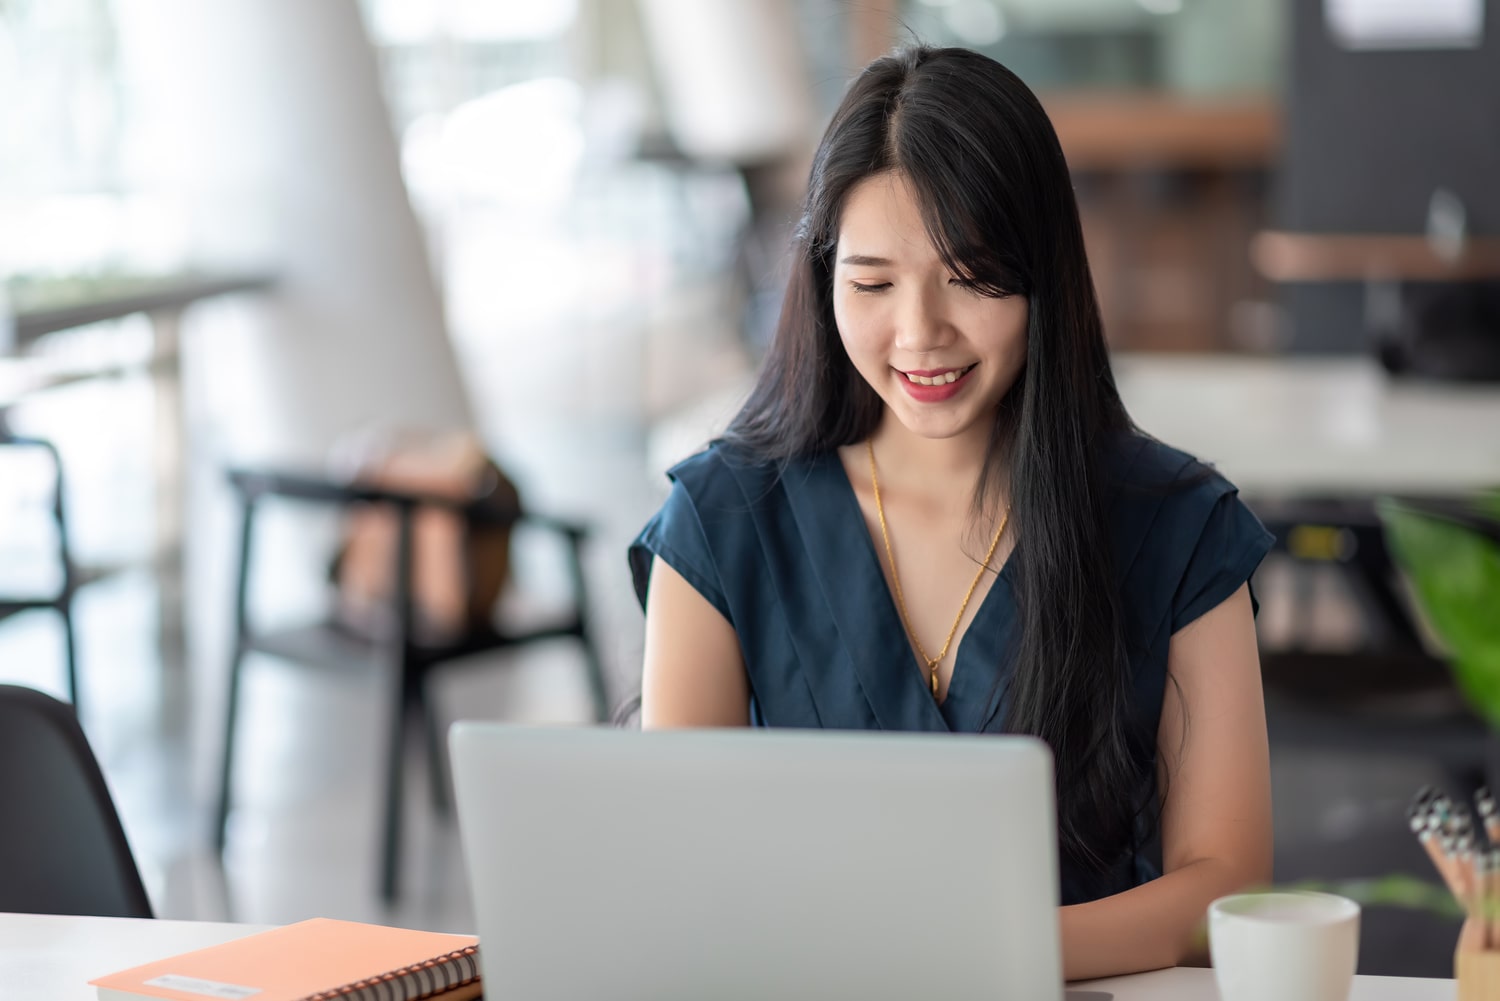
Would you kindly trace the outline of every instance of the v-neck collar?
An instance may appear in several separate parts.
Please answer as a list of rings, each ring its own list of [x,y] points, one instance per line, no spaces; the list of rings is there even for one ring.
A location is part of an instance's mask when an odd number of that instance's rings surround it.
[[[999,631],[999,623],[990,623],[997,602],[1011,597],[1005,562],[959,641],[949,690],[941,708],[933,698],[911,648],[856,495],[836,450],[789,468],[783,481],[794,517],[799,524],[835,624],[874,715],[883,729],[941,731],[978,730],[991,714],[991,705],[999,693],[971,690],[987,676],[991,689],[1003,646],[985,640],[984,630]]]

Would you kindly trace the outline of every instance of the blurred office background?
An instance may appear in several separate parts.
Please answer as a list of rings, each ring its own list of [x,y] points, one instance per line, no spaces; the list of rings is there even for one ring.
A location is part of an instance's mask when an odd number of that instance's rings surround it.
[[[48,440],[61,456],[72,575],[62,570],[47,452],[0,446],[0,678],[70,698],[69,643],[54,597],[69,596],[79,705],[160,916],[275,923],[321,914],[464,931],[472,927],[455,827],[435,802],[419,740],[406,750],[396,885],[380,878],[395,672],[378,660],[329,671],[254,652],[245,662],[224,851],[214,846],[241,532],[229,467],[336,474],[382,433],[469,431],[517,485],[526,508],[582,523],[586,618],[613,702],[637,685],[642,629],[623,549],[666,492],[663,469],[703,444],[742,400],[775,319],[783,252],[812,149],[847,80],[867,59],[912,38],[985,50],[1010,66],[1043,97],[1068,154],[1126,403],[1146,430],[1218,464],[1282,538],[1256,579],[1273,742],[1279,882],[1434,875],[1406,828],[1405,803],[1420,785],[1471,783],[1483,768],[1484,730],[1465,707],[1385,554],[1370,502],[1387,492],[1446,498],[1500,480],[1500,4],[1489,0],[742,0],[0,0],[0,409],[9,436]],[[597,710],[580,644],[562,640],[475,655],[427,678],[438,725],[459,717],[588,722]],[[258,526],[248,604],[257,623],[300,623],[331,608],[329,570],[348,512],[268,504]],[[1368,914],[1361,972],[1450,975],[1456,922],[1426,911],[1377,906]],[[571,595],[567,563],[544,535],[517,530],[503,617],[545,616]]]

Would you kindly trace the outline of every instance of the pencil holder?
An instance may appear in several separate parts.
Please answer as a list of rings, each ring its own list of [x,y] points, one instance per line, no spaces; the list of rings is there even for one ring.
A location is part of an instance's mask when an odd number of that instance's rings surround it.
[[[1484,949],[1485,937],[1482,922],[1471,918],[1463,927],[1455,957],[1455,974],[1458,989],[1457,996],[1458,1001],[1500,1001],[1500,949]]]

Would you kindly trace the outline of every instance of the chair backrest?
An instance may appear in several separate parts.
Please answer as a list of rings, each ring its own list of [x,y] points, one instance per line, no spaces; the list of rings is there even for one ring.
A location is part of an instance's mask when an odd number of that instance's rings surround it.
[[[30,688],[0,684],[0,842],[0,911],[152,918],[151,908],[105,780],[71,707]]]

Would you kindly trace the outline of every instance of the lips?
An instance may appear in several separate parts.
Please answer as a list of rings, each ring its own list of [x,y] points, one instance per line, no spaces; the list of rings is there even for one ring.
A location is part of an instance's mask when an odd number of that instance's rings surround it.
[[[978,363],[963,367],[926,370],[898,371],[902,387],[913,400],[924,403],[938,403],[953,398],[966,386],[970,375]]]

